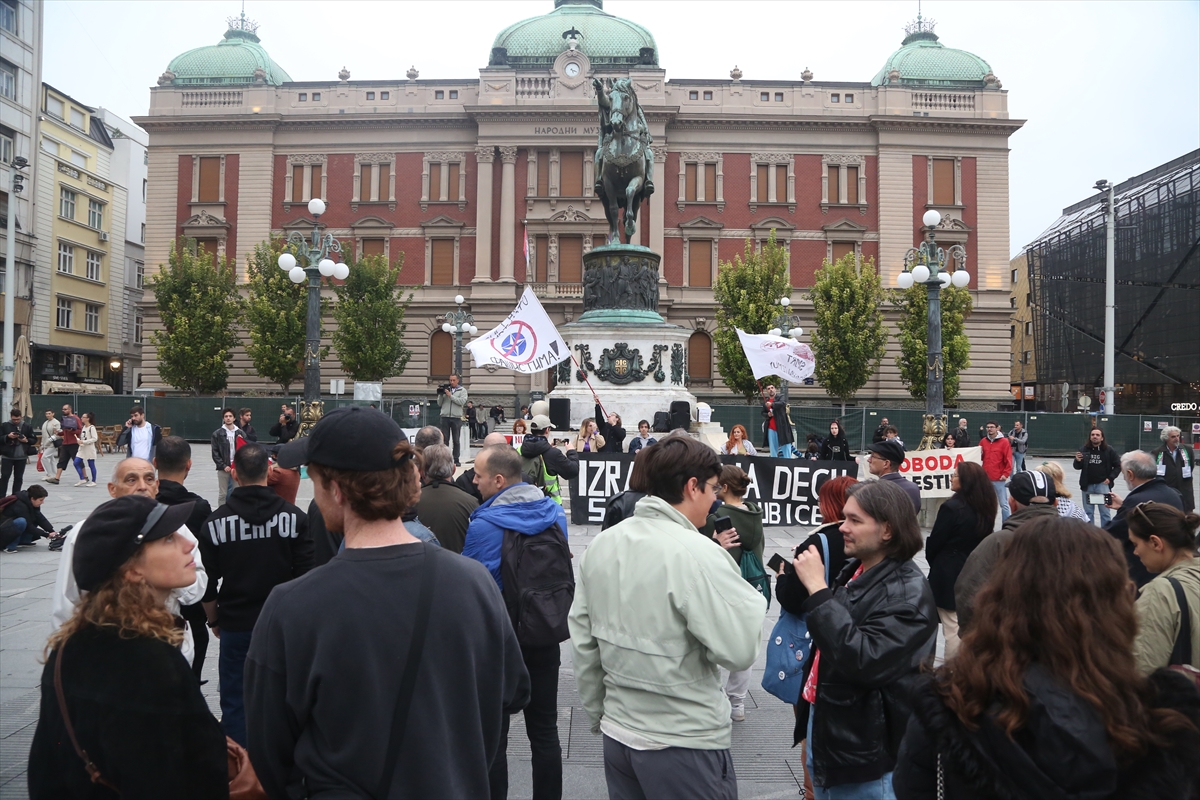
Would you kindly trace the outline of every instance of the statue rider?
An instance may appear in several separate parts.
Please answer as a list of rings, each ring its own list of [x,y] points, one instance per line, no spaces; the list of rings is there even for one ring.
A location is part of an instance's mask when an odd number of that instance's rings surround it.
[[[603,161],[605,138],[613,135],[613,129],[610,122],[612,105],[608,90],[599,78],[592,78],[599,108],[600,123],[598,131],[598,145],[595,158],[595,178],[594,191],[597,196],[602,195]],[[636,115],[639,131],[637,135],[643,144],[645,152],[645,178],[643,191],[645,197],[649,197],[655,190],[653,179],[653,153],[651,149],[652,137],[643,110],[638,102],[636,106]],[[617,78],[612,82],[613,88],[636,98],[630,78]]]

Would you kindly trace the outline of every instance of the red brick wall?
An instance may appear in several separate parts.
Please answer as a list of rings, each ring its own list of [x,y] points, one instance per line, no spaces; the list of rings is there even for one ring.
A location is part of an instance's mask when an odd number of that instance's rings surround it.
[[[662,274],[670,286],[683,286],[683,269],[682,265],[683,253],[683,241],[679,238],[669,237],[664,240],[664,251],[661,266]]]
[[[825,240],[794,240],[791,245],[791,283],[794,288],[808,288],[813,285],[815,278],[815,273],[822,265],[826,257],[827,247]]]

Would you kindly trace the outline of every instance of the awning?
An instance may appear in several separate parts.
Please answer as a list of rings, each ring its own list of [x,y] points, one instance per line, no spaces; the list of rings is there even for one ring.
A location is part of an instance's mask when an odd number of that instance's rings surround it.
[[[112,387],[106,384],[86,383],[79,384],[81,393],[88,394],[103,394],[110,395],[114,394]]]
[[[83,390],[80,384],[72,382],[54,381],[42,381],[42,393],[47,394],[59,393],[68,394],[74,394],[81,393]]]

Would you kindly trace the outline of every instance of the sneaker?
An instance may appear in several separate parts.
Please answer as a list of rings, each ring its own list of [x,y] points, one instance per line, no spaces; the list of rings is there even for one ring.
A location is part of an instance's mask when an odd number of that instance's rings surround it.
[[[53,484],[59,484],[60,482],[58,478],[46,478],[46,482]]]
[[[87,482],[86,480],[80,480],[74,484],[77,487],[84,486],[88,483]]]
[[[732,705],[731,710],[731,719],[734,721],[745,721],[745,708],[743,703],[738,705]]]
[[[98,484],[94,481],[89,481],[84,485],[87,487],[94,487]]]

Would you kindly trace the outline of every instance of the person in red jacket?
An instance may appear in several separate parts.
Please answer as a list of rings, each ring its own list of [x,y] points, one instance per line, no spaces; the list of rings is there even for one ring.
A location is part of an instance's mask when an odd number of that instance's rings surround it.
[[[1007,520],[1011,512],[1008,506],[1006,483],[1012,474],[1013,468],[1012,448],[1007,438],[1001,435],[999,423],[989,420],[986,425],[986,435],[980,442],[982,453],[982,465],[996,492],[1001,511],[1002,521]]]

